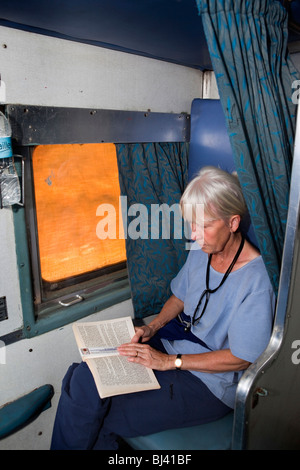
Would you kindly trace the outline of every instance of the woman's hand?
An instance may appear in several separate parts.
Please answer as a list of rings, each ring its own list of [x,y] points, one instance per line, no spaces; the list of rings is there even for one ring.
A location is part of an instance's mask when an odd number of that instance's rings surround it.
[[[151,337],[155,334],[157,330],[149,325],[145,325],[140,327],[135,327],[135,335],[132,337],[131,342],[132,343],[145,342],[149,341]]]
[[[164,371],[170,369],[170,356],[154,349],[150,346],[145,344],[130,342],[132,343],[124,344],[118,348],[120,355],[127,356],[128,361],[138,363],[143,365],[151,369]]]
[[[173,319],[180,313],[183,311],[184,303],[173,294],[166,302],[163,307],[161,311],[154,320],[151,321],[148,325],[144,325],[140,327],[135,327],[135,334],[131,340],[131,343],[145,342],[149,341],[152,336],[160,329]]]

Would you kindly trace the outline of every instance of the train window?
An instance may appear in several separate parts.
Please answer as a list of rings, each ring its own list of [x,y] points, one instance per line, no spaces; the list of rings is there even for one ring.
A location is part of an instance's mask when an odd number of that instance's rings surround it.
[[[118,231],[122,224],[119,208],[120,192],[115,144],[83,144],[39,145],[33,149],[31,161],[33,182],[33,198],[35,202],[35,226],[37,255],[33,259],[38,258],[35,267],[35,303],[38,308],[47,302],[78,290],[90,287],[91,282],[97,282],[104,276],[126,268],[125,237]],[[108,233],[106,238],[97,234],[97,225],[106,212],[98,210],[99,206],[105,207],[109,203],[115,210],[115,224],[118,229],[114,236]]]
[[[6,110],[13,128],[14,151],[23,157],[20,170],[23,195],[22,203],[13,207],[17,262],[19,276],[23,318],[22,335],[26,337],[36,336],[116,305],[116,311],[124,307],[119,304],[131,298],[131,288],[128,276],[125,246],[127,233],[123,231],[121,212],[127,217],[126,197],[120,197],[119,177],[116,145],[120,143],[161,142],[189,142],[189,117],[170,113],[150,113],[139,112],[101,109],[47,107],[39,106],[7,105]],[[132,308],[130,301],[125,307]]]

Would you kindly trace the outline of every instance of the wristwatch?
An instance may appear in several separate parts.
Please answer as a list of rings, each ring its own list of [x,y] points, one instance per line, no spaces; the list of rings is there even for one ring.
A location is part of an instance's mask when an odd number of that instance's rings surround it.
[[[181,356],[182,356],[181,354],[177,354],[177,356],[175,362],[175,366],[177,370],[180,370],[182,365],[182,361]]]

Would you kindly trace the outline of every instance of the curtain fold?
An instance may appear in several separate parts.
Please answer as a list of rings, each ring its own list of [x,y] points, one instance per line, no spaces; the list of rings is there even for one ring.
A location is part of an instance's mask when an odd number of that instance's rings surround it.
[[[176,208],[187,183],[188,144],[182,143],[150,143],[146,144],[116,144],[121,194],[124,198],[122,210],[125,235],[127,258],[127,265],[135,317],[141,318],[158,313],[170,294],[169,284],[171,279],[176,275],[186,259],[185,239],[176,232],[176,222],[172,210]],[[166,224],[166,232],[163,232],[161,220],[157,223],[158,211],[164,203],[167,215]]]
[[[289,197],[289,193],[296,115],[296,107],[292,99],[292,82],[298,78],[298,74],[289,57],[287,49],[287,15],[285,10],[277,0],[196,0],[199,13],[202,17],[203,25],[218,86],[221,101],[225,116],[238,176],[241,183],[258,243],[275,292],[277,293],[285,231]]]

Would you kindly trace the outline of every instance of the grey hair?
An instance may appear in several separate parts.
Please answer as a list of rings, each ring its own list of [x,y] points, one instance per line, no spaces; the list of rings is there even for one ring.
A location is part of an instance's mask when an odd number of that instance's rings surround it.
[[[236,174],[231,174],[216,167],[211,166],[207,166],[202,168],[194,179],[187,186],[181,198],[180,203],[181,210],[184,218],[190,222],[195,221],[190,219],[195,219],[197,205],[202,205],[204,212],[213,220],[220,218],[227,222],[232,215],[240,215],[241,219],[247,212],[247,208],[239,181]],[[185,210],[190,207],[192,210]]]

